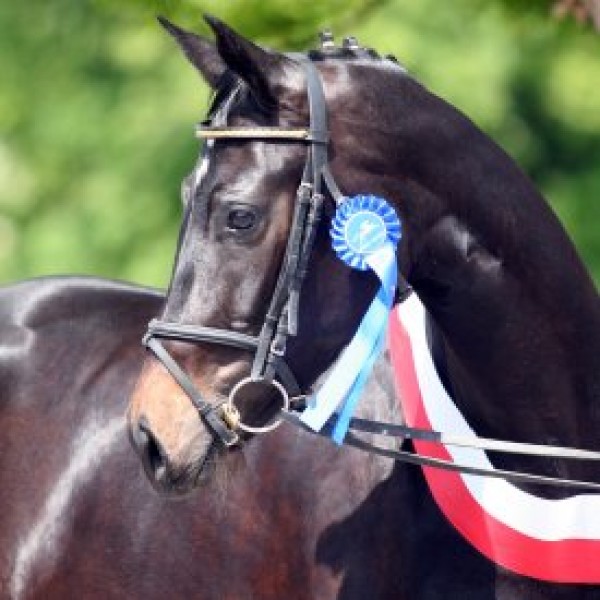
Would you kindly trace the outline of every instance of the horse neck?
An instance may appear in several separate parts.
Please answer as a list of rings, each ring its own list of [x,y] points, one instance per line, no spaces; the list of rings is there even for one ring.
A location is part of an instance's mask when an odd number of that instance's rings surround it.
[[[596,426],[600,420],[597,407],[600,399],[600,305],[595,287],[567,235],[540,195],[504,152],[460,115],[453,115],[455,129],[431,132],[436,136],[435,155],[427,156],[427,138],[408,155],[402,147],[386,155],[401,157],[395,168],[404,176],[394,184],[406,230],[403,260],[410,282],[432,315],[446,359],[449,382],[466,417],[485,435],[541,442],[596,446]]]

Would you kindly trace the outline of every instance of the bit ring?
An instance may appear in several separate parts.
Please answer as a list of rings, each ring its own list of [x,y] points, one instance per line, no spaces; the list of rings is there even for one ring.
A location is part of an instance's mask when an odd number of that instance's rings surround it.
[[[290,399],[286,389],[282,384],[275,380],[269,380],[261,378],[246,377],[235,384],[229,394],[226,404],[226,410],[230,412],[240,414],[234,402],[236,395],[246,386],[253,383],[264,383],[268,384],[277,390],[282,400],[282,410],[289,410],[290,404]],[[267,425],[261,426],[251,426],[244,423],[241,418],[236,422],[237,428],[248,433],[257,434],[261,434],[270,432],[276,429],[282,422],[281,418],[276,419]]]

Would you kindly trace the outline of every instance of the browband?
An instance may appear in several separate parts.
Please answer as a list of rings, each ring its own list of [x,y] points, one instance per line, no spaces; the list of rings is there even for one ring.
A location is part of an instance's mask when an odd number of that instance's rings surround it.
[[[224,127],[200,125],[196,128],[195,135],[197,138],[208,139],[275,139],[327,144],[329,140],[327,132],[313,131],[303,128],[255,127]]]

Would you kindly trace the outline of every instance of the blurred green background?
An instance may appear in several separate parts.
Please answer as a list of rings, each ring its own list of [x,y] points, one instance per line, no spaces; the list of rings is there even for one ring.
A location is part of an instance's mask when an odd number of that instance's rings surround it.
[[[192,137],[193,126],[205,110],[209,92],[153,18],[160,11],[187,27],[206,32],[199,19],[203,10],[219,16],[250,37],[280,49],[302,49],[312,45],[317,29],[332,24],[338,38],[351,33],[382,53],[394,53],[418,79],[465,112],[508,151],[543,191],[570,233],[598,283],[600,279],[600,233],[596,227],[600,213],[600,35],[591,27],[551,16],[551,0],[319,0],[199,0],[150,2],[145,0],[32,0],[0,3],[0,283],[51,273],[89,273],[164,287],[169,278],[180,215],[179,184],[196,159],[197,143]]]

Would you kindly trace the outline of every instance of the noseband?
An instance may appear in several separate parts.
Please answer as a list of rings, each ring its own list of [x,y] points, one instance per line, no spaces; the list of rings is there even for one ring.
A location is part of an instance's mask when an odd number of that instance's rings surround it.
[[[238,442],[237,428],[253,431],[251,427],[242,425],[231,395],[229,402],[211,403],[204,399],[191,379],[163,346],[162,339],[193,343],[212,343],[246,350],[254,353],[250,377],[236,384],[235,396],[244,382],[267,382],[287,401],[288,396],[297,396],[302,392],[285,359],[287,338],[297,334],[300,290],[305,277],[323,207],[322,183],[324,183],[335,202],[340,203],[343,198],[328,168],[328,134],[326,104],[317,68],[308,60],[302,56],[300,61],[306,76],[310,119],[309,128],[250,127],[240,128],[217,126],[212,122],[197,129],[197,137],[208,139],[242,139],[287,141],[306,144],[308,148],[303,174],[297,191],[293,217],[285,254],[271,301],[259,335],[255,337],[224,329],[157,320],[151,320],[142,342],[156,357],[190,398],[214,436],[227,447]],[[262,432],[265,428],[258,428],[252,432]]]

